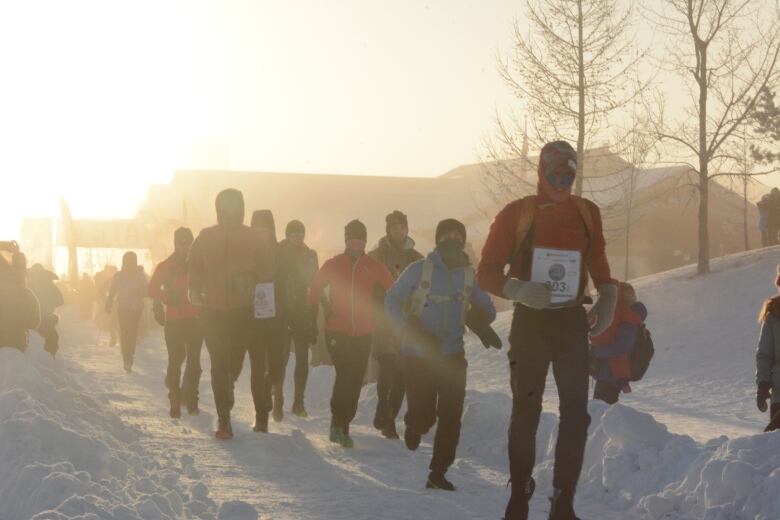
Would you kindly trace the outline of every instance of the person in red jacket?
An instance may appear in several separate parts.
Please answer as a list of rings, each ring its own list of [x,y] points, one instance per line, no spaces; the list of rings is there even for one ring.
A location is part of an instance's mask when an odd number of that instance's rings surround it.
[[[165,305],[164,324],[164,334],[168,355],[168,363],[165,380],[169,392],[170,408],[170,417],[179,418],[182,403],[186,406],[189,415],[198,415],[198,387],[202,370],[200,360],[203,338],[199,317],[199,309],[188,300],[188,271],[187,258],[194,239],[193,233],[189,228],[181,227],[174,232],[174,252],[156,267],[149,283],[148,294],[155,302],[155,308],[159,304]],[[183,379],[181,373],[181,366],[186,361]]]
[[[542,149],[538,167],[538,194],[509,203],[496,217],[490,229],[478,268],[477,279],[481,288],[516,303],[509,340],[510,348],[509,357],[513,406],[509,431],[509,452],[512,493],[506,509],[506,520],[528,519],[528,506],[535,484],[531,476],[535,461],[535,438],[540,416],[546,376],[552,364],[560,400],[560,419],[555,458],[550,520],[576,520],[573,505],[575,489],[581,470],[590,418],[587,411],[589,380],[588,332],[599,335],[611,322],[615,306],[617,289],[611,277],[606,255],[600,212],[593,202],[570,195],[576,172],[577,155],[572,146],[562,140],[546,144]],[[592,278],[600,297],[587,316],[583,306],[588,274]]]
[[[377,301],[378,292],[385,293],[393,284],[393,279],[385,265],[365,254],[367,231],[365,225],[358,220],[352,220],[345,228],[346,252],[336,256],[325,262],[311,283],[309,292],[310,320],[316,320],[317,308],[321,302],[326,316],[325,329],[327,347],[334,364],[336,375],[331,400],[331,417],[330,440],[345,447],[353,447],[353,441],[349,435],[349,426],[355,415],[370,352],[372,335],[374,328],[374,314],[383,306],[383,301]],[[323,299],[323,292],[328,287],[329,297]]]

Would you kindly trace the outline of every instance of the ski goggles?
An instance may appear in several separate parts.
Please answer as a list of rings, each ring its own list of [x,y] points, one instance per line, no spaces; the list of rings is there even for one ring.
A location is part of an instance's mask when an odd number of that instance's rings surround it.
[[[563,188],[570,188],[574,184],[575,176],[570,173],[552,173],[545,176],[548,183],[554,187]]]

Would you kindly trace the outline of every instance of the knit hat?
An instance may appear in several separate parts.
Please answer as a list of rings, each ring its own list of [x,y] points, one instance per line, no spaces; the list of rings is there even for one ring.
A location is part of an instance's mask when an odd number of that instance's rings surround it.
[[[541,151],[539,165],[541,174],[546,174],[556,172],[568,171],[572,175],[576,175],[577,165],[577,154],[573,147],[566,141],[553,141],[544,145]]]
[[[271,210],[265,209],[260,210],[253,211],[251,222],[251,227],[255,228],[262,227],[271,230],[273,238],[276,241],[276,232],[274,216]]]
[[[406,215],[402,211],[396,210],[386,216],[386,232],[389,232],[390,227],[393,225],[400,224],[407,228],[408,228],[408,220]]]
[[[180,227],[175,230],[174,235],[174,241],[179,242],[183,240],[188,240],[189,242],[193,242],[194,238],[193,232],[189,228],[185,227]]]
[[[444,219],[437,224],[435,235],[435,240],[438,245],[441,237],[445,234],[451,231],[455,231],[461,234],[464,242],[465,243],[467,236],[466,229],[463,223],[455,219]]]
[[[287,225],[285,231],[285,236],[289,238],[291,235],[296,234],[305,235],[305,226],[301,221],[297,220],[291,220]]]
[[[349,222],[345,227],[345,241],[349,240],[354,239],[365,241],[367,240],[367,230],[365,225],[357,219],[356,219]]]

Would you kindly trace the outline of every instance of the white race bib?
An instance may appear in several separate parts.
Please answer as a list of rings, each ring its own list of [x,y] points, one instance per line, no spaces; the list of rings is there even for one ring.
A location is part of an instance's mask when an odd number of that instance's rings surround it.
[[[577,251],[542,248],[534,248],[531,277],[531,281],[545,283],[552,291],[552,305],[567,303],[573,301],[577,298],[580,286],[582,253]]]
[[[275,295],[273,282],[268,282],[266,283],[260,283],[255,286],[254,313],[254,317],[257,319],[263,319],[274,318],[276,314]]]

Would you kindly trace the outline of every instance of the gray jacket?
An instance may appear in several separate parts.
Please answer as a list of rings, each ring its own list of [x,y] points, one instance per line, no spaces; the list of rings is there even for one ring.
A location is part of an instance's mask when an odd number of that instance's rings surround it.
[[[769,313],[762,325],[757,348],[756,359],[756,383],[769,382],[773,387],[772,404],[776,404],[780,403],[780,319],[772,313]]]

